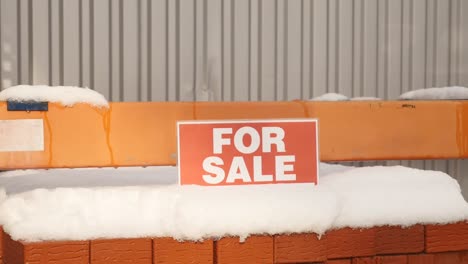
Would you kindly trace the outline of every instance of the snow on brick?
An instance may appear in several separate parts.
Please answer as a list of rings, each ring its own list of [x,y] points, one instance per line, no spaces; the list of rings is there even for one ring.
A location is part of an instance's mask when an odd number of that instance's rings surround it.
[[[243,239],[254,234],[281,234],[310,232],[322,234],[329,230],[342,227],[366,227],[386,225],[404,225],[438,223],[443,224],[468,219],[468,205],[462,197],[458,183],[448,175],[441,172],[412,169],[399,166],[354,168],[340,165],[320,164],[321,181],[319,186],[308,184],[203,187],[197,186],[177,186],[177,167],[164,167],[132,168],[31,170],[26,173],[0,173],[0,185],[4,189],[0,194],[0,223],[13,238],[28,241],[55,240],[84,240],[100,238],[168,237],[186,240],[196,240],[229,236],[239,236]]]
[[[421,89],[407,92],[402,94],[399,98],[403,100],[461,100],[468,99],[468,88],[464,87],[454,86],[453,87],[431,88],[425,89]]]
[[[44,102],[50,102],[59,103],[65,106],[70,107],[78,103],[83,103],[98,107],[108,108],[109,106],[108,102],[102,94],[88,88],[84,88],[68,86],[57,86],[35,85],[18,85],[6,89],[0,92],[0,101],[10,101],[23,102],[27,101]]]

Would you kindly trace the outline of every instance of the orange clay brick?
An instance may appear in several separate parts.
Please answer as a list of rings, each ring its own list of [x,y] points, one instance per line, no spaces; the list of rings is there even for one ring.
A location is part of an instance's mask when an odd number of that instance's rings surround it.
[[[380,227],[376,229],[376,238],[375,240],[376,254],[381,255],[391,254],[414,253],[419,253],[424,251],[424,226],[420,225],[416,225],[408,228],[404,228],[397,226],[390,226]]]
[[[426,226],[426,252],[436,252],[459,251],[468,250],[468,222],[462,222],[460,223],[444,225],[430,225]]]
[[[434,255],[430,254],[419,254],[417,255],[409,255],[408,258],[408,264],[434,264]]]
[[[28,243],[24,243],[12,240],[9,235],[5,235],[4,244],[5,251],[4,260],[5,264],[47,264],[51,263],[62,264],[89,264],[89,241],[77,241],[49,242]]]
[[[294,234],[292,235],[281,235],[275,237],[275,263],[285,263],[308,262],[315,262],[322,261],[326,260],[326,245],[324,239],[319,240],[316,234]]]
[[[376,228],[365,229],[361,230],[348,228],[342,228],[344,229],[333,230],[327,233],[325,236],[327,247],[327,256],[329,259],[340,258],[356,257],[365,256],[371,256],[375,255],[375,242]]]
[[[153,241],[153,246],[154,262],[152,263],[159,264],[185,263],[196,264],[209,264],[214,262],[213,257],[214,253],[213,250],[213,240],[206,240],[202,242],[180,242],[175,240],[171,238],[154,238]]]
[[[408,257],[408,264],[468,264],[468,250],[463,252],[448,252],[432,254],[428,254],[410,255]]]
[[[369,257],[357,258],[353,259],[353,260],[352,264],[406,264],[408,263],[408,259],[406,255],[396,255],[394,256],[383,256]]]
[[[2,226],[0,226],[0,263],[3,257],[3,240],[4,232]]]
[[[349,264],[353,263],[351,261],[351,259],[338,259],[334,260],[329,260],[324,263],[326,264]]]
[[[217,264],[226,264],[253,263],[258,264],[269,263],[273,263],[273,237],[269,236],[253,236],[248,238],[245,242],[239,242],[239,238],[223,238],[216,242],[216,248]]]
[[[376,262],[374,257],[362,257],[360,258],[355,258],[352,260],[352,264],[375,264]]]
[[[466,253],[462,252],[443,252],[445,253],[440,253],[434,254],[434,264],[468,264],[468,258],[466,257]]]
[[[105,240],[92,240],[90,245],[91,247],[90,251],[91,261],[92,264],[152,264],[152,239],[107,239]]]
[[[407,264],[408,262],[408,257],[405,255],[396,255],[394,256],[379,256],[375,258],[376,262],[376,264]]]

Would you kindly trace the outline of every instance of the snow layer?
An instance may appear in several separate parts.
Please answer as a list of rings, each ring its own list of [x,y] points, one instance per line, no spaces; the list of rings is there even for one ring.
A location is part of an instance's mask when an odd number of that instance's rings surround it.
[[[29,241],[54,240],[79,240],[99,238],[153,237],[170,236],[179,239],[197,240],[209,237],[236,236],[244,238],[252,234],[269,234],[307,232],[322,234],[330,229],[344,227],[367,227],[379,225],[400,225],[407,226],[419,223],[445,223],[468,219],[468,205],[461,195],[458,183],[449,176],[441,172],[419,170],[402,167],[376,167],[356,168],[339,165],[320,164],[321,182],[319,186],[303,184],[213,187],[177,186],[177,167],[122,168],[118,169],[72,169],[34,170],[0,173],[0,185],[4,188],[0,192],[0,223],[13,238]]]
[[[354,101],[379,101],[383,100],[381,98],[373,97],[354,97],[349,100]]]
[[[431,88],[425,89],[421,89],[407,92],[400,95],[400,99],[407,100],[461,100],[468,99],[468,88],[464,87],[452,86],[454,87]]]
[[[346,101],[350,99],[346,96],[341,94],[335,93],[327,93],[320,96],[315,97],[309,100],[312,101]]]
[[[103,95],[95,91],[88,88],[84,88],[67,86],[57,86],[35,85],[18,85],[6,89],[0,92],[0,101],[15,101],[22,102],[26,101],[47,102],[52,102],[59,103],[65,106],[70,107],[78,103],[82,103],[89,104],[96,107],[103,107],[108,108],[109,104]]]

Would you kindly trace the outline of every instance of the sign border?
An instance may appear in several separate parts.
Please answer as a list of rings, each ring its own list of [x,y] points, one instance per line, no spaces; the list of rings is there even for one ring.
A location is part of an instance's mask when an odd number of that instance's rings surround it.
[[[287,118],[281,119],[274,118],[276,119],[257,119],[259,120],[251,119],[231,119],[209,120],[181,120],[176,122],[176,126],[177,150],[177,160],[178,182],[178,186],[184,186],[181,183],[181,179],[180,152],[180,125],[189,124],[228,124],[251,123],[292,123],[307,122],[316,123],[317,132],[316,133],[316,142],[317,146],[316,151],[316,158],[317,166],[316,170],[317,178],[316,186],[319,185],[320,177],[320,162],[319,151],[320,147],[319,140],[319,122],[318,118]],[[269,185],[267,184],[250,184],[253,185]],[[246,186],[244,185],[227,185],[230,186]],[[285,184],[300,184],[298,183],[282,183]],[[219,187],[214,185],[211,187]],[[201,185],[194,185],[197,186],[203,186]]]

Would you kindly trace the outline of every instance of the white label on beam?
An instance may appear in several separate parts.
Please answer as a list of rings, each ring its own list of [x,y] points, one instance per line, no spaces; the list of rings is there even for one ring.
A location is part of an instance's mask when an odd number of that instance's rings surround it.
[[[16,120],[0,120],[0,152],[27,151],[44,151],[44,134],[43,119],[18,119]]]

